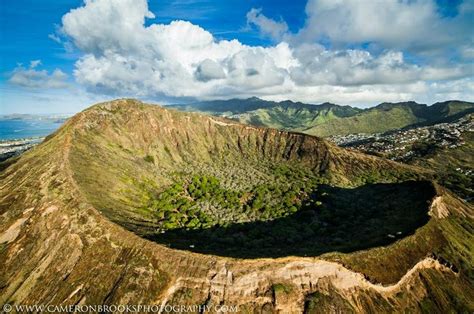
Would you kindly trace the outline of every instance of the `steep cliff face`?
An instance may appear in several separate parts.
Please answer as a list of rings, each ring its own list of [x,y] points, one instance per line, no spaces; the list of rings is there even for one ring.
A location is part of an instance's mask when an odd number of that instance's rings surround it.
[[[472,266],[473,254],[472,209],[438,186],[433,186],[436,196],[426,208],[432,218],[413,234],[386,246],[349,253],[329,253],[316,257],[289,257],[273,259],[238,259],[171,249],[138,236],[141,232],[137,228],[151,223],[150,217],[133,207],[133,197],[138,197],[138,189],[133,178],[152,179],[159,184],[169,184],[167,174],[178,169],[202,167],[206,172],[209,164],[220,165],[232,160],[245,161],[250,169],[268,166],[262,161],[298,163],[324,178],[326,184],[341,186],[365,184],[361,178],[368,170],[373,180],[385,178],[393,182],[418,173],[416,169],[340,149],[317,138],[272,130],[258,129],[197,115],[178,113],[128,100],[121,100],[95,106],[73,118],[45,142],[2,171],[0,175],[0,304],[81,304],[236,305],[240,312],[275,312],[288,313],[342,311],[367,311],[388,312],[409,310],[413,312],[459,310],[473,311],[474,296]],[[144,159],[152,155],[151,163]]]

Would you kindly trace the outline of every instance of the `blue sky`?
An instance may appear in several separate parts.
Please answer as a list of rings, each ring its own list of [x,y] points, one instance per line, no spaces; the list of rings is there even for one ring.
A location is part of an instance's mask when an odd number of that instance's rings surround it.
[[[327,101],[360,106],[367,106],[386,101],[414,100],[427,103],[454,98],[473,100],[473,1],[424,0],[410,1],[388,0],[384,2],[346,0],[338,2],[323,0],[295,1],[252,1],[168,0],[163,1],[99,0],[82,1],[76,0],[5,0],[0,2],[0,32],[2,43],[0,47],[0,114],[18,112],[26,113],[75,112],[97,101],[120,97],[134,97],[159,103],[255,96],[275,100],[291,99],[314,103]]]
[[[0,60],[4,81],[7,77],[5,73],[13,68],[19,63],[28,63],[32,60],[40,59],[45,69],[52,70],[59,67],[69,72],[73,70],[77,54],[68,54],[63,47],[47,36],[54,33],[61,23],[61,17],[72,9],[83,5],[83,0],[44,0],[40,2],[36,0],[6,0],[0,2],[1,7],[0,16],[1,33]],[[210,31],[218,39],[238,39],[242,42],[251,45],[269,45],[272,41],[261,37],[257,29],[246,29],[246,13],[252,8],[265,8],[265,14],[276,19],[283,18],[294,31],[304,24],[304,8],[307,1],[263,0],[244,1],[234,0],[219,1],[201,0],[185,0],[181,1],[169,0],[150,0],[149,5],[150,11],[154,13],[156,18],[146,23],[169,23],[174,20],[188,20]]]
[[[44,0],[40,2],[33,0],[9,0],[0,2],[1,8],[0,19],[2,45],[0,49],[2,73],[11,70],[18,63],[27,63],[31,60],[41,59],[46,69],[53,69],[60,66],[70,72],[73,68],[75,56],[67,54],[62,47],[47,36],[53,33],[61,23],[61,17],[72,9],[80,6],[84,2],[80,0]],[[244,43],[251,45],[270,45],[272,41],[261,37],[257,29],[246,29],[246,13],[252,8],[263,8],[265,15],[271,18],[285,20],[292,31],[296,31],[304,25],[305,17],[304,11],[306,0],[245,1],[237,0],[218,1],[204,0],[200,1],[190,0],[178,1],[174,0],[156,1],[151,0],[148,5],[156,17],[152,22],[167,23],[179,19],[188,20],[210,31],[216,38],[231,39],[235,38]],[[439,10],[446,16],[456,15],[460,0],[439,0]]]

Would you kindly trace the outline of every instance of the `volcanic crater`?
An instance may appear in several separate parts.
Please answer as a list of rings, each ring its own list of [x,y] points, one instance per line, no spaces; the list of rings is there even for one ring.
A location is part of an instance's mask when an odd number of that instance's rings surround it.
[[[68,156],[73,177],[79,189],[89,202],[111,220],[141,236],[170,247],[210,254],[243,258],[278,257],[290,255],[315,256],[334,251],[349,252],[392,243],[412,233],[429,220],[428,211],[436,192],[432,184],[425,180],[419,170],[389,161],[341,149],[319,138],[302,134],[241,125],[233,121],[171,110],[130,100],[97,105],[75,117],[64,128],[72,128],[71,148]]]

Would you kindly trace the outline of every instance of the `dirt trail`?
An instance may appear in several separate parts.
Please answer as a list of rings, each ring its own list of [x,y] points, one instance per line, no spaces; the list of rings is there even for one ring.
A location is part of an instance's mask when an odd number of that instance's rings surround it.
[[[212,118],[209,118],[210,121],[216,124],[224,126],[232,126],[237,125],[239,124],[232,123],[228,123],[221,121],[216,120]]]
[[[452,272],[452,270],[432,258],[426,258],[419,262],[411,269],[395,284],[386,286],[372,283],[366,279],[362,274],[352,271],[337,263],[321,260],[308,261],[302,260],[296,260],[263,270],[259,269],[240,275],[232,272],[233,267],[225,263],[219,263],[218,268],[210,270],[208,278],[184,277],[178,277],[163,295],[162,304],[166,304],[175,292],[185,288],[198,289],[205,287],[212,302],[216,304],[227,303],[231,304],[238,303],[254,302],[262,305],[269,302],[273,302],[273,296],[260,296],[259,291],[271,289],[272,285],[276,283],[292,284],[298,291],[297,295],[299,312],[304,305],[304,296],[312,292],[320,280],[328,279],[333,286],[342,293],[349,295],[355,290],[371,290],[386,297],[393,295],[400,291],[418,271],[431,268],[439,270]],[[283,303],[279,305],[282,311],[288,310]]]

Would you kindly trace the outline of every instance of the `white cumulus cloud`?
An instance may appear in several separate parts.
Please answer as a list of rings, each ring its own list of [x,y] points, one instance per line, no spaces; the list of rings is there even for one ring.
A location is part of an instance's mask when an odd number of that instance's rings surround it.
[[[277,22],[266,17],[258,10],[253,9],[247,15],[248,22],[257,26],[262,33],[275,39],[286,38],[273,46],[267,47],[245,45],[236,40],[218,40],[208,31],[187,21],[174,21],[168,24],[145,23],[145,19],[155,16],[149,11],[146,0],[86,0],[81,8],[72,10],[62,17],[62,33],[70,39],[83,55],[75,64],[74,76],[76,80],[90,91],[113,95],[145,97],[149,98],[182,97],[201,99],[259,96],[268,99],[291,99],[311,102],[328,101],[348,103],[361,103],[410,99],[421,99],[427,95],[442,97],[435,90],[450,87],[442,81],[451,80],[455,86],[471,86],[472,67],[442,63],[430,65],[419,65],[408,62],[402,52],[394,48],[403,41],[403,36],[408,36],[408,42],[414,42],[427,32],[425,23],[436,21],[431,2],[427,0],[413,1],[386,1],[387,7],[380,7],[381,1],[349,1],[309,0],[307,7],[308,19],[305,27],[297,34],[288,34],[288,26],[283,21]],[[377,54],[362,49],[326,48],[313,40],[321,35],[328,36],[338,42],[376,40],[387,44],[388,48]],[[385,20],[392,14],[392,22],[389,26]],[[366,4],[366,11],[360,8],[359,2]],[[329,25],[339,25],[337,29],[331,30]],[[463,94],[461,98],[468,99],[469,95]],[[438,40],[445,40],[442,34]],[[441,81],[435,85],[432,80]],[[376,27],[368,27],[373,22]]]
[[[199,81],[207,81],[215,79],[221,79],[225,78],[226,75],[221,65],[214,61],[209,59],[206,59],[200,63],[197,67],[195,72],[196,76]]]
[[[408,49],[412,51],[427,51],[447,48],[450,45],[456,45],[468,42],[473,43],[474,37],[472,21],[474,17],[474,6],[472,1],[467,0],[460,4],[457,15],[453,17],[443,17],[439,11],[435,0],[415,0],[411,1],[389,0],[308,0],[306,7],[307,18],[305,27],[301,29],[299,33],[294,40],[308,42],[326,37],[336,44],[375,42],[387,48]]]
[[[67,81],[66,83],[67,76],[64,72],[59,69],[56,69],[50,73],[45,70],[37,70],[37,67],[41,64],[41,60],[31,60],[30,63],[30,67],[26,68],[21,65],[17,66],[13,71],[8,81],[12,84],[28,88],[63,88],[67,86]]]
[[[286,22],[282,20],[283,21],[276,21],[272,19],[267,17],[261,13],[261,9],[252,8],[246,15],[247,21],[248,24],[252,24],[258,27],[263,36],[267,36],[275,40],[281,40],[288,31],[288,26]]]

